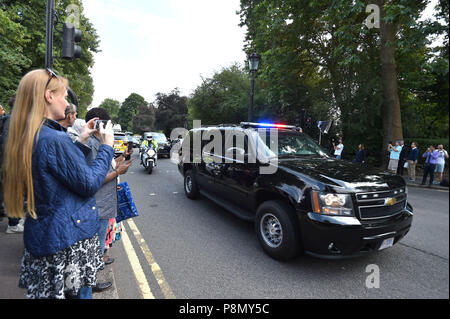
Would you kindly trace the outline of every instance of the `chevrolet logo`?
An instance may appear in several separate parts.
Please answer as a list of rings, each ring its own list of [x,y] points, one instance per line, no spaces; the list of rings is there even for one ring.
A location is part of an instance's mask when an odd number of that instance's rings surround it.
[[[385,198],[385,205],[391,206],[395,205],[397,201],[396,198]]]

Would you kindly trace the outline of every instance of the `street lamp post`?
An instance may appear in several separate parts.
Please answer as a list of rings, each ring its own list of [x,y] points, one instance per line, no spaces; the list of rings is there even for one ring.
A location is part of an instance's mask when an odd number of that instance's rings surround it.
[[[254,89],[255,75],[258,69],[260,58],[259,54],[253,53],[249,56],[249,68],[252,75],[251,80],[250,102],[248,113],[248,121],[251,122],[253,121],[253,107]]]

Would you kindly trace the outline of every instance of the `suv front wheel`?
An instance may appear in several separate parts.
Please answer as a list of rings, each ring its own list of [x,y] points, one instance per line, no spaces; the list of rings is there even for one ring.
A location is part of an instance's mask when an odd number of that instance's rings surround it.
[[[261,204],[257,210],[255,222],[255,229],[257,237],[265,252],[274,259],[281,260],[289,260],[294,258],[300,253],[301,249],[300,236],[298,227],[298,223],[295,218],[295,214],[293,208],[281,200],[275,200],[273,201],[267,201]]]

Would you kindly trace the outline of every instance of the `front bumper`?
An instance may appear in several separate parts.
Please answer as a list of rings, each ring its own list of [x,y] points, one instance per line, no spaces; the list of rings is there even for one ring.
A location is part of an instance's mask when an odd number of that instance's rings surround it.
[[[327,216],[311,212],[298,214],[302,237],[302,241],[305,253],[318,257],[335,259],[362,256],[379,251],[380,246],[385,239],[394,238],[394,245],[404,237],[410,229],[412,223],[413,215],[412,207],[408,205],[401,213],[392,217],[370,222],[362,221],[352,217],[343,217]]]

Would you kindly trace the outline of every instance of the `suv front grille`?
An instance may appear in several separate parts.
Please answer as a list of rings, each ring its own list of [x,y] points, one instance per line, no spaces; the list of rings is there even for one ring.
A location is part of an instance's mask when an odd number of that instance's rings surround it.
[[[362,193],[357,193],[356,195],[357,205],[361,219],[364,220],[378,219],[391,217],[401,212],[406,207],[407,197],[405,188],[398,189],[380,192]]]

